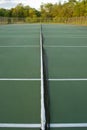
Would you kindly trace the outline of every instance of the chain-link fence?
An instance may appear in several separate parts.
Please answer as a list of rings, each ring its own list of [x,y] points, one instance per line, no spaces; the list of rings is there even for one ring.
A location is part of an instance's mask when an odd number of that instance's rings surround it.
[[[59,23],[72,24],[87,25],[87,17],[78,17],[68,18],[64,17],[50,18],[44,18],[46,19],[42,18],[28,18],[30,17],[22,18],[16,18],[4,17],[0,17],[0,24],[16,24],[31,23]]]
[[[87,16],[85,17],[80,17],[68,18],[67,23],[73,24],[86,25],[87,25]]]

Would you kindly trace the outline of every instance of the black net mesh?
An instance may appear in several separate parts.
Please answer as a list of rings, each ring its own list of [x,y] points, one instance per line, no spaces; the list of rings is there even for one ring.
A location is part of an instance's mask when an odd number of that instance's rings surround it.
[[[48,59],[44,46],[44,40],[43,33],[42,29],[43,29],[41,24],[41,28],[42,42],[42,49],[43,63],[43,76],[44,80],[43,78],[44,82],[44,100],[45,108],[45,112],[46,116],[45,114],[46,118],[46,121],[45,130],[50,130],[50,100],[49,89],[49,85],[48,76],[49,78],[48,73]]]

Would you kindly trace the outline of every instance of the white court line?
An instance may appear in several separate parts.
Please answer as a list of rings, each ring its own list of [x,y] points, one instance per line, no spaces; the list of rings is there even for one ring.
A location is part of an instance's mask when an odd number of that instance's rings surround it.
[[[39,78],[0,78],[0,81],[6,81],[4,80],[11,81],[41,81],[41,79]],[[54,79],[52,78],[47,80],[52,81],[87,81],[87,78],[70,78],[58,79]]]
[[[29,47],[33,48],[36,47],[40,47],[37,45],[38,46],[34,45],[35,46],[30,45],[28,46],[0,46],[0,48],[24,48]]]
[[[50,81],[87,81],[87,78],[66,78],[64,79],[47,79]]]
[[[44,44],[44,47],[52,48],[52,47],[56,48],[54,47],[65,48],[83,48],[87,47],[87,46],[61,46],[55,45],[51,45],[45,46]]]
[[[53,128],[65,128],[72,127],[70,128],[75,127],[73,128],[80,127],[87,127],[87,123],[62,123],[58,124],[50,124],[50,127]]]
[[[33,79],[31,78],[0,78],[0,81],[7,81],[5,80],[10,81],[40,81],[42,79],[36,78],[38,79],[34,78]]]
[[[40,128],[41,126],[41,124],[23,124],[9,123],[0,123],[0,127],[3,128]],[[87,127],[87,123],[57,123],[59,124],[55,123],[51,123],[50,126],[52,128],[74,128],[78,127],[79,128],[83,127]]]
[[[22,124],[10,123],[0,123],[0,127],[5,128],[40,128],[41,126],[41,124]]]
[[[78,37],[70,36],[64,36],[66,37],[60,36],[55,36],[51,35],[49,36],[45,36],[46,40],[48,38],[52,39],[55,38],[61,38],[72,39],[70,38],[75,39],[82,39],[86,38],[87,40],[87,36],[83,37],[79,36]]]

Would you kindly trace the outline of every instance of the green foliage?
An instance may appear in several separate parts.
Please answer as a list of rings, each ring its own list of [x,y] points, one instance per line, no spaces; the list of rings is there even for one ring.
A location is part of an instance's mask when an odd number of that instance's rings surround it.
[[[66,21],[68,19],[66,18],[78,17],[83,16],[87,16],[87,0],[78,0],[80,1],[74,0],[68,0],[68,2],[64,2],[62,5],[61,2],[54,4],[50,3],[44,4],[41,5],[40,10],[40,11],[30,7],[31,6],[24,6],[24,5],[20,3],[14,8],[7,10],[9,9],[6,9],[0,8],[0,16],[3,17],[11,17],[15,18],[16,17],[21,18],[25,18],[27,22],[31,22],[31,21],[35,22],[39,20],[37,19],[45,20],[43,19],[47,20],[46,19],[52,20],[51,19],[54,21],[58,20],[59,22],[62,19],[63,20],[62,16],[63,17],[64,17]]]

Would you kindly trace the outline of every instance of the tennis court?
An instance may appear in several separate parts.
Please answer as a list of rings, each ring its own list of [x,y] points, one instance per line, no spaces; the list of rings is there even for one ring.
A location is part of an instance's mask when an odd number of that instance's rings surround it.
[[[39,130],[41,127],[41,67],[40,38],[40,31],[41,25],[37,24],[27,24],[23,25],[4,25],[0,26],[0,130],[27,130],[25,129],[34,130]],[[46,24],[42,24],[43,40],[43,44],[45,52],[46,60],[46,65],[48,74],[49,92],[49,98],[50,104],[49,102],[50,118],[50,128],[53,130],[87,130],[87,105],[86,101],[87,97],[87,27],[68,25]]]

